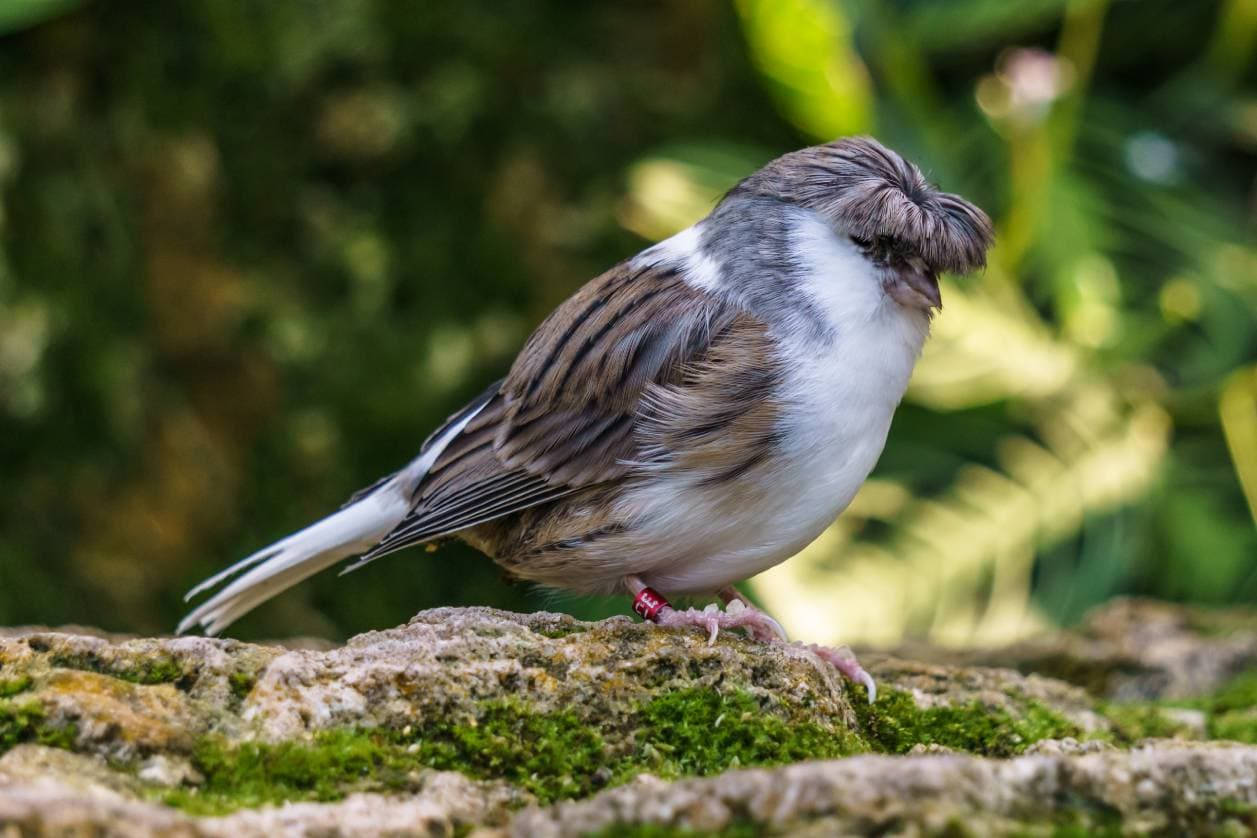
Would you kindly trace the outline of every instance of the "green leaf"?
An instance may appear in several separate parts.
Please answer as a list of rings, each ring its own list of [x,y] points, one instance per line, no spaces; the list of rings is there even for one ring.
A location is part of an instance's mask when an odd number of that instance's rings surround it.
[[[843,135],[869,131],[873,120],[873,95],[866,67],[853,47],[850,23],[838,4],[821,0],[739,0],[737,6],[753,59],[761,72],[766,76],[786,115],[797,127],[816,138],[827,140]]]

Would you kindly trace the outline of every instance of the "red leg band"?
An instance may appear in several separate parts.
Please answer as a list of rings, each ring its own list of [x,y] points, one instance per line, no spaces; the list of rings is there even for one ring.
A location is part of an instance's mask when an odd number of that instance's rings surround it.
[[[633,610],[645,620],[654,621],[659,612],[670,605],[664,597],[649,587],[643,587],[637,594],[633,601]]]

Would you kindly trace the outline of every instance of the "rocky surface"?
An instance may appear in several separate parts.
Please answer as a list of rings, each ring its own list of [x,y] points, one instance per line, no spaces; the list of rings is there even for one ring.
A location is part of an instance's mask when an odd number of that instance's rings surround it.
[[[1210,610],[1139,599],[1118,599],[1091,613],[1078,629],[1000,649],[959,652],[912,646],[898,651],[907,656],[964,665],[1002,666],[1059,678],[1082,686],[1094,695],[1120,701],[1187,698],[1211,693],[1243,672],[1257,670],[1257,611],[1240,609]]]
[[[1071,757],[1043,754],[998,761],[955,754],[909,757],[865,756],[765,770],[744,770],[713,778],[665,783],[649,778],[602,793],[589,800],[522,812],[512,823],[510,833],[522,836],[580,836],[628,823],[714,832],[752,824],[757,832],[823,835],[917,831],[933,834],[962,829],[976,835],[1070,826],[1099,831],[1119,825],[1130,831],[1188,834],[1214,826],[1257,825],[1248,807],[1257,805],[1257,747],[1165,743],[1134,748],[1131,752],[1110,751]]]
[[[881,690],[874,705],[800,647],[764,646],[727,632],[712,646],[697,632],[659,630],[624,618],[586,624],[555,614],[520,615],[486,609],[441,609],[421,613],[404,627],[357,636],[341,647],[255,645],[208,638],[130,638],[33,628],[0,630],[0,835],[496,835],[831,834],[844,832],[1053,834],[1062,830],[1239,834],[1257,829],[1257,654],[1257,619],[1238,611],[1218,614],[1125,600],[1094,614],[1081,631],[1009,649],[960,655],[929,649],[863,657]]]

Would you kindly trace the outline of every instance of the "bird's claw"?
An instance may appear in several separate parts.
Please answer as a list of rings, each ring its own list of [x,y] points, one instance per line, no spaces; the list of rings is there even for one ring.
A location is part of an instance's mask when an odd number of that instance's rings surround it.
[[[854,683],[862,684],[866,689],[869,704],[876,702],[877,692],[876,683],[872,677],[859,663],[850,650],[845,647],[834,648],[810,644],[803,647],[839,671],[845,678]]]
[[[860,676],[860,681],[866,687],[867,699],[869,704],[876,703],[877,691],[876,683],[872,676],[865,671],[861,671]]]
[[[714,603],[701,610],[692,608],[680,610],[669,605],[665,599],[643,585],[637,595],[634,610],[642,617],[663,626],[699,628],[708,631],[708,646],[716,644],[721,628],[743,628],[753,640],[771,644],[793,645],[806,650],[836,669],[849,681],[863,685],[866,689],[869,703],[875,702],[877,694],[875,681],[861,666],[849,649],[844,647],[838,649],[810,644],[791,644],[782,626],[772,617],[745,602],[740,596],[729,598],[724,612]]]
[[[656,617],[654,621],[663,626],[702,628],[708,632],[708,645],[714,645],[721,629],[743,628],[752,639],[762,642],[773,643],[784,641],[784,631],[776,620],[764,613],[735,601],[724,612],[714,603],[701,610],[692,608],[684,610],[665,608]]]

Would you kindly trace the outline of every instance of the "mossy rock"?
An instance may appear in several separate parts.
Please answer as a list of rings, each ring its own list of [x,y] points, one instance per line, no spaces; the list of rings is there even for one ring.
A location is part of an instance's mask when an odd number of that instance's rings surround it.
[[[869,755],[834,761],[731,773],[714,778],[662,783],[647,778],[576,803],[524,812],[512,822],[513,834],[557,836],[768,835],[808,836],[882,834],[958,836],[1229,835],[1246,835],[1257,825],[1257,747],[1165,742],[1128,751],[1107,750],[1077,755],[1029,755],[1001,761],[958,754],[900,757]]]
[[[1215,692],[1244,672],[1257,670],[1257,613],[1251,609],[1207,609],[1136,598],[1120,598],[1091,611],[1077,631],[1057,633],[1004,648],[957,653],[914,646],[911,655],[963,665],[994,665],[1056,678],[1080,686],[1096,697],[1121,702],[1190,699]]]
[[[0,639],[0,667],[6,687],[0,698],[0,752],[21,743],[50,744],[100,756],[121,771],[134,773],[155,754],[171,755],[190,763],[199,782],[149,790],[154,798],[201,814],[294,800],[331,801],[359,791],[411,793],[426,770],[452,769],[478,780],[509,782],[521,801],[579,798],[647,771],[666,777],[705,776],[741,766],[780,764],[866,751],[848,688],[835,673],[801,649],[764,647],[730,633],[711,646],[699,633],[656,630],[625,618],[587,624],[553,614],[519,615],[485,609],[441,609],[421,614],[404,627],[355,637],[339,649],[288,650],[203,638],[117,640],[41,631]]]
[[[313,831],[365,817],[356,831],[387,831],[381,824],[431,814],[432,835],[481,827],[512,829],[543,816],[558,832],[586,834],[569,830],[562,813],[644,788],[688,788],[687,783],[737,783],[763,773],[806,785],[834,769],[823,766],[932,766],[936,777],[963,777],[1015,759],[1072,771],[1080,759],[1123,760],[1139,747],[1183,750],[1183,742],[1157,744],[1147,737],[1253,739],[1255,681],[1244,675],[1213,696],[1139,703],[1112,702],[1076,686],[1012,669],[949,665],[866,655],[881,697],[870,706],[862,687],[853,687],[802,648],[752,643],[735,632],[710,645],[700,632],[663,630],[623,618],[583,624],[563,615],[507,613],[490,609],[435,609],[416,616],[408,625],[356,637],[338,648],[280,648],[209,638],[110,638],[48,631],[0,632],[0,822],[37,776],[52,796],[87,783],[133,816],[156,819],[177,832],[192,830],[234,836],[276,827],[266,806],[288,804]],[[607,834],[673,834],[676,830],[758,835],[781,824],[766,821],[743,801],[715,822],[689,817],[635,819],[624,811],[606,823],[586,825]],[[1066,832],[1129,817],[1129,810],[1094,802],[1035,811]],[[855,828],[848,814],[810,810],[789,821],[791,829]],[[1243,807],[1255,802],[1239,792],[1216,800],[1216,822],[1243,820]],[[991,825],[1019,829],[1017,812],[986,812]],[[59,831],[32,814],[13,821],[32,832]],[[1249,758],[1226,746],[1216,746],[1221,766]],[[931,815],[920,823],[943,831],[953,828]],[[74,807],[48,810],[103,818]],[[1206,763],[1214,751],[1190,752]]]

